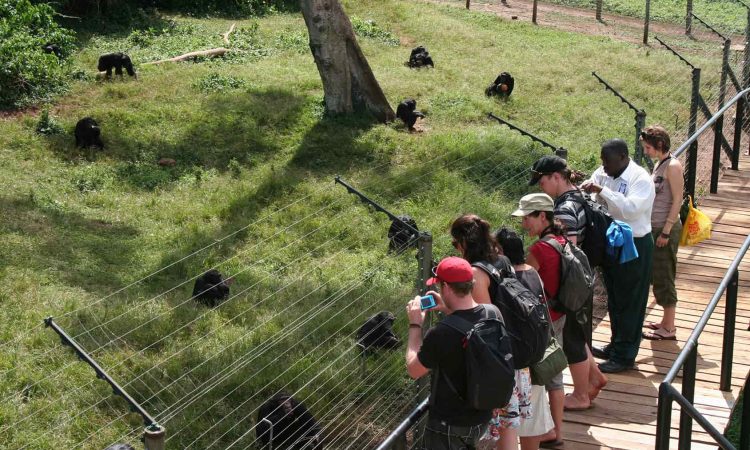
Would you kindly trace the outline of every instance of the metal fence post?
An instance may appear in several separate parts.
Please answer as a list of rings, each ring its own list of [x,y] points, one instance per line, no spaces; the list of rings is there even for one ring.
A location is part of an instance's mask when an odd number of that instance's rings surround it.
[[[635,130],[636,132],[634,149],[635,147],[635,162],[639,165],[643,166],[644,153],[643,148],[640,137],[641,136],[641,132],[645,126],[646,111],[640,110],[636,113],[635,120]]]
[[[644,45],[648,45],[648,40],[650,20],[650,6],[651,0],[646,0],[645,5],[645,17],[644,26],[643,43]]]
[[[662,382],[659,387],[657,417],[657,422],[655,442],[655,450],[669,450],[670,446],[671,419],[672,405],[671,387],[667,382]]]
[[[723,133],[724,116],[722,114],[718,119],[714,126],[714,143],[712,164],[710,186],[710,193],[715,194],[718,190],[719,169],[721,162],[721,149]],[[719,90],[719,102],[718,109],[723,108],[725,102],[727,87],[728,70],[730,70],[729,63],[731,40],[725,38],[723,48],[722,69]]]
[[[418,241],[418,267],[417,289],[421,296],[427,292],[426,281],[432,276],[433,258],[433,242],[432,235],[428,232],[421,232]],[[429,396],[430,377],[424,376],[416,381],[418,403],[421,402]],[[423,425],[415,428],[413,435],[415,442],[421,442],[423,434]],[[423,336],[431,325],[431,314],[428,314],[423,324]],[[406,433],[404,433],[403,438],[399,438],[406,447]]]
[[[145,428],[143,438],[144,443],[146,450],[165,450],[165,428],[155,423],[154,423]]]
[[[698,343],[696,342],[687,358],[683,367],[682,376],[682,396],[692,404],[694,403],[695,380],[697,364],[697,355]],[[678,450],[690,450],[692,442],[692,418],[688,413],[687,408],[681,408],[679,431],[679,437]]]
[[[692,89],[689,127],[688,136],[695,134],[697,126],[697,118],[698,102],[700,94],[700,78],[701,68],[693,68],[692,73]],[[687,160],[686,183],[686,193],[695,199],[695,190],[697,166],[697,160],[698,144],[696,139],[691,145],[688,151]]]
[[[537,24],[537,6],[538,1],[537,0],[533,0],[532,17],[532,23]]]
[[[731,391],[731,379],[734,338],[736,323],[737,297],[738,291],[738,270],[735,270],[729,283],[726,290],[726,300],[723,337],[722,356],[720,379],[720,390],[727,392]]]
[[[732,170],[738,170],[738,167],[743,126],[745,107],[745,100],[742,96],[737,102],[735,109],[735,122],[734,137],[731,167]]]
[[[602,22],[602,14],[603,0],[596,0],[596,20],[600,22]]]
[[[692,28],[693,6],[693,0],[687,0],[686,25],[685,34],[687,35],[691,35],[692,33]]]

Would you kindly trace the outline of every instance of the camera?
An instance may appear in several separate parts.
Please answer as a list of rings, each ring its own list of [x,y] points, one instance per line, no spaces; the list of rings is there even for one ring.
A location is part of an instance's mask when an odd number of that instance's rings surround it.
[[[434,308],[438,305],[437,304],[433,296],[434,295],[427,295],[420,297],[420,302],[421,310],[426,310]]]

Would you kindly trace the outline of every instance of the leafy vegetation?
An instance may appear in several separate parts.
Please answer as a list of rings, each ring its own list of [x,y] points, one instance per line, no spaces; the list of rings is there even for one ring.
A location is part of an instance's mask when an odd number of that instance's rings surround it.
[[[353,15],[350,19],[354,30],[357,35],[363,37],[371,38],[390,46],[399,46],[399,38],[392,33],[382,28],[372,19],[362,19]]]
[[[54,95],[64,91],[69,73],[69,65],[66,57],[73,51],[74,41],[72,33],[58,26],[53,17],[53,9],[47,4],[33,5],[27,0],[2,0],[0,4],[0,109],[17,107],[49,99]],[[59,47],[60,57],[51,53],[45,53],[42,47],[48,44],[53,44]]]
[[[403,368],[403,352],[373,354],[363,363],[352,337],[366,317],[385,309],[396,313],[396,333],[406,336],[405,301],[413,296],[417,267],[414,249],[399,255],[387,254],[388,218],[367,208],[332,180],[337,174],[392,211],[415,216],[420,228],[433,232],[435,259],[454,252],[444,229],[461,212],[476,212],[496,225],[516,225],[508,215],[527,188],[525,181],[532,160],[549,151],[485,117],[489,110],[569,151],[574,167],[590,171],[598,162],[599,143],[616,135],[632,140],[633,114],[590,77],[595,69],[647,111],[649,123],[665,123],[678,141],[688,119],[690,73],[681,62],[664,51],[546,29],[449,7],[395,0],[344,1],[350,15],[369,18],[404,43],[398,47],[370,37],[359,41],[391,104],[412,96],[426,115],[422,133],[408,133],[402,123],[374,124],[369,117],[323,117],[321,78],[308,51],[301,51],[305,26],[299,14],[277,14],[240,22],[230,41],[244,59],[139,66],[139,81],[97,83],[81,76],[49,111],[66,132],[42,136],[35,131],[40,120],[34,111],[0,119],[0,175],[6,182],[0,198],[0,397],[0,433],[7,448],[103,448],[114,441],[135,441],[143,422],[41,323],[50,315],[168,429],[168,448],[228,448],[234,441],[244,448],[252,446],[255,411],[263,400],[280,389],[297,392],[328,430],[331,447],[366,447],[389,431],[411,404],[415,391]],[[101,52],[128,51],[137,64],[216,45],[234,20],[176,17],[132,32],[83,34],[81,50],[72,56],[74,67],[90,74]],[[212,266],[235,279],[231,298],[212,310],[191,299],[193,278]],[[101,126],[105,149],[95,153],[75,149],[72,131],[78,118],[93,116]],[[513,95],[506,103],[485,97],[484,88],[502,69],[511,71],[517,81]],[[437,69],[415,73],[402,64],[416,42],[428,42]],[[698,53],[694,60],[708,73],[716,73],[717,62]],[[230,80],[246,80],[242,88],[224,89]],[[174,167],[157,165],[161,158],[174,159]],[[503,67],[486,62],[494,54]],[[202,83],[223,88],[201,90]]]

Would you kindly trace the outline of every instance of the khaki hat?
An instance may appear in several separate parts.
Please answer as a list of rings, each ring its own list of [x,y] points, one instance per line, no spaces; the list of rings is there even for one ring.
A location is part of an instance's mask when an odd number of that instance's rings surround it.
[[[529,194],[523,197],[519,200],[519,208],[510,214],[513,216],[522,217],[537,211],[554,211],[554,201],[550,196],[544,193],[532,193],[534,194]]]

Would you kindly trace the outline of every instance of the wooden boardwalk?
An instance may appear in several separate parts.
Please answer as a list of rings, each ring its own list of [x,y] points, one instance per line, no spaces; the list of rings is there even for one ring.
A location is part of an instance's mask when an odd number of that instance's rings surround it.
[[[642,341],[636,364],[636,369],[609,376],[609,384],[596,400],[593,408],[583,412],[566,412],[564,429],[565,449],[654,449],[657,406],[658,387],[704,310],[740,246],[750,231],[750,157],[742,156],[739,171],[726,170],[719,185],[719,193],[702,198],[700,209],[714,221],[714,230],[711,239],[696,246],[680,248],[677,275],[678,304],[677,311],[677,341]],[[720,430],[724,431],[750,366],[750,330],[750,256],[746,256],[740,267],[739,293],[732,377],[732,392],[719,391],[719,378],[725,301],[721,300],[699,340],[695,400],[697,408]],[[693,429],[693,449],[717,449],[716,443],[695,423]],[[594,331],[594,345],[603,345],[609,341],[610,334],[608,317],[604,317]],[[679,407],[675,402],[672,417],[672,448],[677,448]],[[659,320],[661,312],[652,297],[648,305],[646,320]],[[566,391],[572,391],[572,381],[567,370],[565,374]],[[680,390],[679,376],[674,386]]]

